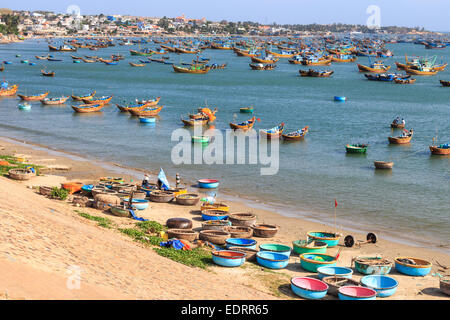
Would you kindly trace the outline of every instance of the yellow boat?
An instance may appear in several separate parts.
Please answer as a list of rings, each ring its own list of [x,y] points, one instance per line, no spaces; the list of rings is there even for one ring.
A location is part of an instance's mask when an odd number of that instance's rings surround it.
[[[211,209],[224,211],[229,212],[230,208],[229,206],[223,203],[216,203],[212,204],[208,203],[203,203],[201,206],[201,211],[207,210]]]

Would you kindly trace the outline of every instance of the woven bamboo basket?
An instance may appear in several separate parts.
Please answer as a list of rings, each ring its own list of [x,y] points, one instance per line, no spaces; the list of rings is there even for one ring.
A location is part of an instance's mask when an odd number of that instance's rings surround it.
[[[30,178],[35,176],[35,173],[29,171],[25,169],[10,169],[8,173],[10,178],[16,180],[24,181],[25,180],[29,180]]]
[[[199,238],[202,240],[211,242],[211,243],[219,245],[223,245],[225,244],[225,240],[231,237],[230,233],[229,232],[214,230],[201,230],[199,234]]]

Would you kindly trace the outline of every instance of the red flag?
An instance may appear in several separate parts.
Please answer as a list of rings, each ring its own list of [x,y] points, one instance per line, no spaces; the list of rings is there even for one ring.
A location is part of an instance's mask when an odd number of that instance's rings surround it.
[[[339,206],[338,205],[337,201],[336,200],[337,199],[334,199],[335,201],[335,207]]]

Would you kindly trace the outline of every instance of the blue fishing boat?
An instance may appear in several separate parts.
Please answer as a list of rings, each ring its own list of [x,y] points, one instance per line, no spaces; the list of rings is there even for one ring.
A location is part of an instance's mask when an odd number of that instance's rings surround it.
[[[264,251],[273,252],[286,256],[288,258],[290,257],[291,251],[292,250],[291,247],[285,245],[279,244],[261,244],[259,247],[260,251]]]
[[[336,257],[326,254],[316,254],[306,253],[300,255],[300,259],[301,267],[307,271],[316,272],[319,267],[326,266],[331,267],[336,266],[336,261],[337,263]]]
[[[336,276],[348,278],[352,278],[353,270],[350,268],[345,267],[329,266],[324,266],[317,268],[318,275],[321,280],[325,277],[332,276]]]
[[[37,64],[33,62],[30,62],[29,65],[31,66],[35,66]]]
[[[398,257],[394,259],[395,263],[395,269],[399,272],[407,275],[414,276],[425,276],[431,271],[432,263],[422,259],[409,257]]]
[[[370,288],[358,286],[343,286],[338,289],[338,295],[340,300],[375,300],[376,298],[377,292],[374,290]]]
[[[105,61],[103,62],[107,65],[118,65],[119,62],[117,61],[113,62],[109,62]]]
[[[140,59],[138,60],[142,63],[146,63],[147,64],[152,62],[150,60],[146,60]]]
[[[334,101],[344,102],[346,101],[346,97],[344,96],[334,96]]]
[[[27,60],[21,60],[21,63],[27,64],[30,62]]]
[[[256,245],[257,241],[252,239],[240,238],[230,238],[225,240],[227,249],[228,248],[233,247],[238,247],[252,249],[256,249]]]
[[[396,77],[396,75],[394,74],[364,74],[364,75],[368,80],[373,81],[378,81],[393,82]]]
[[[215,250],[217,251],[212,251],[212,258],[213,262],[221,266],[228,267],[236,267],[241,265],[245,262],[246,254],[247,253],[229,250]]]
[[[198,179],[198,184],[199,188],[206,188],[208,189],[213,188],[217,188],[219,185],[219,181],[214,179],[200,179],[199,181]]]
[[[396,292],[398,285],[398,281],[391,277],[383,275],[368,275],[361,278],[360,282],[363,286],[371,288],[377,292],[377,297],[387,297],[391,296]]]
[[[284,268],[288,265],[289,261],[289,258],[282,254],[277,253],[273,252],[263,251],[261,251],[256,254],[257,261],[261,266],[272,269],[280,269]]]
[[[291,280],[291,290],[297,295],[303,298],[308,299],[320,299],[324,297],[327,293],[328,289],[329,288],[327,284],[317,279],[306,277],[293,277]]]

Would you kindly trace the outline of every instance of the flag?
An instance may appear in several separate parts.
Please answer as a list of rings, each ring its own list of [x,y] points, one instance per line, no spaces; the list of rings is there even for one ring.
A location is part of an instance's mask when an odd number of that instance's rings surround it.
[[[335,205],[336,208],[338,205],[338,204],[336,200],[337,199],[334,199]]]
[[[161,183],[161,189],[168,190],[170,187],[169,183],[164,172],[162,168],[160,168],[160,171],[158,175],[158,179]]]

